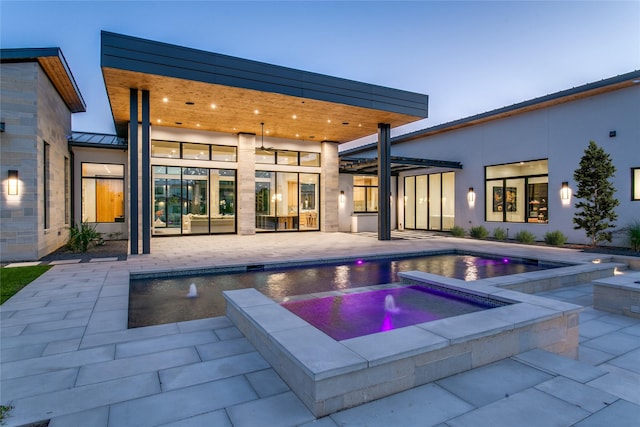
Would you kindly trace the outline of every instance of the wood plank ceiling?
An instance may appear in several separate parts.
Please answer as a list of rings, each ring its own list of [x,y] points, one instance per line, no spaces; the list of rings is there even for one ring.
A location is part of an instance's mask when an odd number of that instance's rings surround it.
[[[346,142],[376,133],[379,123],[389,123],[393,128],[420,119],[416,116],[274,93],[208,83],[112,68],[102,67],[103,74],[115,122],[118,128],[124,128],[129,120],[129,87],[150,91],[150,121],[154,125],[230,133],[248,133],[261,134],[261,122],[265,123],[265,136],[297,140]]]

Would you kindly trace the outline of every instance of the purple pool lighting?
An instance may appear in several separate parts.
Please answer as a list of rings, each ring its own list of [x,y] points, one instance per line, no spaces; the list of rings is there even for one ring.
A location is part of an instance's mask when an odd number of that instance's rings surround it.
[[[334,339],[338,341],[385,331],[454,316],[488,309],[501,305],[469,299],[420,286],[403,287],[296,301],[281,303],[284,307]]]

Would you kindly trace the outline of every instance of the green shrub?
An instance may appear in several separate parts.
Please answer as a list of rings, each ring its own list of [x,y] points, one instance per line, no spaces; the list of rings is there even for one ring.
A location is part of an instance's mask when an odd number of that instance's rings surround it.
[[[465,231],[463,227],[456,225],[451,229],[451,234],[455,237],[464,237],[465,233]]]
[[[506,240],[507,238],[507,231],[504,229],[500,227],[498,227],[494,229],[493,233],[493,237],[498,240]]]
[[[524,230],[523,230],[519,232],[515,235],[516,242],[517,241],[521,243],[533,243],[535,242],[535,238],[534,234],[528,231]]]
[[[489,233],[487,229],[483,226],[473,226],[475,227],[471,227],[470,232],[471,237],[481,239],[483,239],[487,237]]]
[[[631,246],[632,250],[637,252],[640,251],[640,220],[635,220],[630,224],[622,229],[626,237],[627,243]]]
[[[549,245],[560,246],[564,245],[567,240],[567,238],[561,231],[557,230],[556,231],[548,232],[545,234],[544,239],[545,243]]]
[[[96,231],[96,225],[83,222],[79,226],[75,225],[70,228],[70,236],[66,246],[74,252],[86,252],[92,246],[102,244],[104,243],[101,233]]]

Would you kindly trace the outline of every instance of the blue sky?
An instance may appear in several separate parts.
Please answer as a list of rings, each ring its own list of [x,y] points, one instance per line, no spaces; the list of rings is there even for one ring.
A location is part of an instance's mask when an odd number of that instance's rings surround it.
[[[430,98],[430,118],[392,131],[393,135],[446,122],[576,86],[640,69],[640,1],[547,1],[488,1],[381,1],[286,1],[234,2],[212,1],[0,1],[0,43],[2,47],[61,47],[87,105],[87,112],[73,115],[73,130],[113,133],[114,129],[100,70],[100,31],[105,30],[319,73],[428,94]]]

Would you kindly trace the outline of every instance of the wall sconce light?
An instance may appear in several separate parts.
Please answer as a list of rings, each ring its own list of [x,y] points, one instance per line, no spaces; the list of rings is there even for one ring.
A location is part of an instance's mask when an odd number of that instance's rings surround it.
[[[346,200],[345,192],[344,191],[340,191],[339,201],[340,205],[344,205]]]
[[[467,198],[468,202],[470,205],[475,203],[475,199],[476,195],[473,187],[469,187]]]
[[[569,187],[568,182],[562,182],[561,193],[561,199],[564,200],[569,200],[571,191]]]
[[[8,173],[8,195],[18,195],[18,171],[16,170],[9,170]]]

